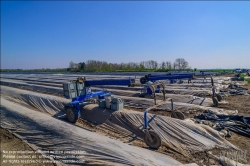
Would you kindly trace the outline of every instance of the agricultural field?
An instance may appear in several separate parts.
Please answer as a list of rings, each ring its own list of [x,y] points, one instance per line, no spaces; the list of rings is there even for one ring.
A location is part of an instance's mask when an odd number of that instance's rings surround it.
[[[1,144],[6,156],[12,151],[32,151],[37,162],[24,163],[30,165],[77,165],[203,165],[250,164],[250,85],[245,81],[232,81],[233,73],[209,73],[215,75],[203,77],[198,71],[190,83],[188,79],[178,80],[172,84],[169,80],[160,80],[164,85],[165,93],[155,93],[155,101],[151,95],[142,94],[146,86],[140,84],[140,78],[149,73],[138,72],[132,73],[128,72],[118,73],[112,73],[58,74],[37,74],[33,73],[21,74],[11,73],[1,74],[1,140]],[[68,122],[65,107],[71,100],[64,97],[63,83],[67,83],[71,80],[75,80],[79,77],[83,77],[87,80],[101,80],[135,79],[135,86],[109,85],[97,85],[91,86],[91,91],[96,92],[100,91],[111,92],[113,96],[121,98],[124,103],[124,108],[118,111],[98,107],[98,100],[86,102],[80,105],[80,118],[74,123]],[[150,120],[149,127],[158,133],[162,142],[159,148],[150,148],[145,142],[145,135],[142,130],[144,123],[144,110],[151,108],[148,115]],[[2,165],[10,165],[8,157],[1,159]],[[175,111],[181,112],[183,119],[175,118]],[[17,159],[15,165],[25,165]],[[214,88],[216,96],[212,97],[212,88]],[[153,75],[161,75],[164,73],[153,73]],[[43,156],[39,158],[38,154]]]

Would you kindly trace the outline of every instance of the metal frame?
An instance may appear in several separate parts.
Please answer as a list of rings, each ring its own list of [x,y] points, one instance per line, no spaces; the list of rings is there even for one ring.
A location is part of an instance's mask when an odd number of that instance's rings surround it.
[[[170,80],[170,83],[174,83],[176,79],[192,79],[194,78],[194,74],[192,73],[186,73],[184,74],[178,74],[162,75],[150,75],[152,74],[144,75],[146,76],[140,78],[140,80],[141,84],[145,84],[146,82],[150,81],[154,82],[160,80]]]
[[[159,76],[151,76],[147,78],[148,81],[152,81],[163,80],[167,80],[182,79],[188,79],[193,78],[193,74],[186,74],[188,75],[184,74],[182,75],[173,75]]]
[[[93,85],[117,85],[134,86],[135,84],[135,79],[113,79],[95,80],[90,80],[86,81],[86,79],[81,77],[78,77],[77,80],[73,81],[70,81],[76,83],[76,90],[77,88],[77,82],[79,82],[85,84],[84,88],[89,87]],[[104,99],[105,96],[111,96],[111,94],[110,92],[106,93],[104,91],[92,92],[91,93],[91,88],[90,91],[86,92],[86,95],[81,95],[71,99],[73,100],[67,104],[76,108],[78,112],[78,119],[81,115],[80,110],[80,103],[86,102],[87,100],[92,98],[97,97],[100,99]]]
[[[80,110],[80,103],[86,102],[86,100],[96,97],[100,98],[98,99],[103,99],[105,95],[106,96],[110,96],[111,94],[110,92],[106,93],[104,91],[101,91],[97,92],[91,92],[86,95],[80,96],[77,97],[72,99],[72,101],[68,104],[71,105],[77,108],[78,114],[78,119],[81,115]]]
[[[142,129],[147,130],[150,122],[149,123],[147,115],[150,110],[164,103],[166,101],[164,98],[164,100],[158,103],[158,104],[148,108],[144,111],[144,128]]]
[[[84,81],[86,87],[96,85],[120,85],[129,86],[129,87],[134,85],[135,81],[135,79],[134,79],[128,78],[130,79],[112,79],[96,80],[88,80]]]
[[[163,101],[165,101],[166,97],[165,93],[166,94],[164,83],[160,82],[159,83],[155,83],[146,85],[144,86],[147,86],[147,94],[152,95],[152,96],[154,100],[154,104],[156,105],[156,95],[157,91],[156,93],[156,88],[160,91],[158,92],[159,94],[161,90],[160,89],[161,86],[163,90],[162,92],[163,94]]]

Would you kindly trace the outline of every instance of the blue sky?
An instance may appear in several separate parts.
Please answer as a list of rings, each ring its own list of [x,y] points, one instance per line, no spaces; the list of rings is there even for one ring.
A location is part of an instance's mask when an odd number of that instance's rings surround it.
[[[187,60],[192,68],[234,68],[239,67],[246,68],[250,68],[250,2],[222,1],[186,1],[159,1],[155,2],[151,1],[110,1],[104,2],[96,1],[92,2],[84,1],[54,1],[50,2],[46,1],[34,1],[12,2],[5,1],[1,3],[1,68],[20,68],[24,69],[68,67],[70,61],[77,62],[81,62],[89,60],[98,60],[110,62],[138,62],[147,60],[166,61],[173,61],[177,58],[183,58]]]

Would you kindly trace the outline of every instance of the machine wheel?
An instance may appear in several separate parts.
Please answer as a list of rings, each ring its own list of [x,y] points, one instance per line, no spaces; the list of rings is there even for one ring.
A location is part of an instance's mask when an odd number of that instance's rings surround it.
[[[177,119],[184,120],[185,118],[184,114],[182,112],[176,111],[172,111],[171,116],[171,118],[176,118]]]
[[[78,118],[78,113],[75,107],[68,107],[67,106],[66,111],[67,120],[72,123],[76,123],[76,122]]]
[[[144,84],[148,81],[147,80],[145,77],[141,77],[140,79],[140,83],[143,84]]]
[[[147,136],[147,134],[145,134],[145,138],[144,139],[146,143],[150,148],[157,149],[161,146],[162,142],[162,140],[160,136],[155,131],[151,130],[149,130],[148,133],[148,135],[149,133],[153,141],[151,143],[150,140]]]
[[[216,94],[217,100],[220,101],[222,100],[222,96],[220,94]]]
[[[216,108],[218,105],[218,100],[214,97],[212,97],[213,103]]]

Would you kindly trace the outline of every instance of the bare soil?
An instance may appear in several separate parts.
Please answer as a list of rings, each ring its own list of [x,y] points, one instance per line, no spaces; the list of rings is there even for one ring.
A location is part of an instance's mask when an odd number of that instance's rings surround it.
[[[238,110],[238,114],[241,115],[246,116],[250,116],[250,96],[240,95],[235,95],[233,96],[228,96],[226,99],[227,102],[228,100],[228,104],[219,106],[219,108],[229,109],[234,110]],[[232,137],[227,139],[230,142],[241,149],[242,150],[247,152],[246,155],[247,160],[244,162],[250,164],[250,138],[243,136],[240,135],[236,133],[232,132]],[[250,85],[246,85],[242,87],[248,88],[247,92],[250,94]]]
[[[247,164],[246,163],[250,164],[250,138],[239,135],[240,134],[233,133],[232,137],[227,139],[230,142],[236,146],[240,149],[246,152],[246,161],[242,161],[242,163],[243,163]]]
[[[250,116],[250,96],[240,95],[231,95],[233,96],[228,96],[226,99],[226,100],[228,103],[229,104],[220,105],[217,107],[221,108],[233,110],[238,110],[238,113],[239,115]],[[242,86],[248,89],[247,91],[250,95],[250,85],[244,85],[246,86]]]

